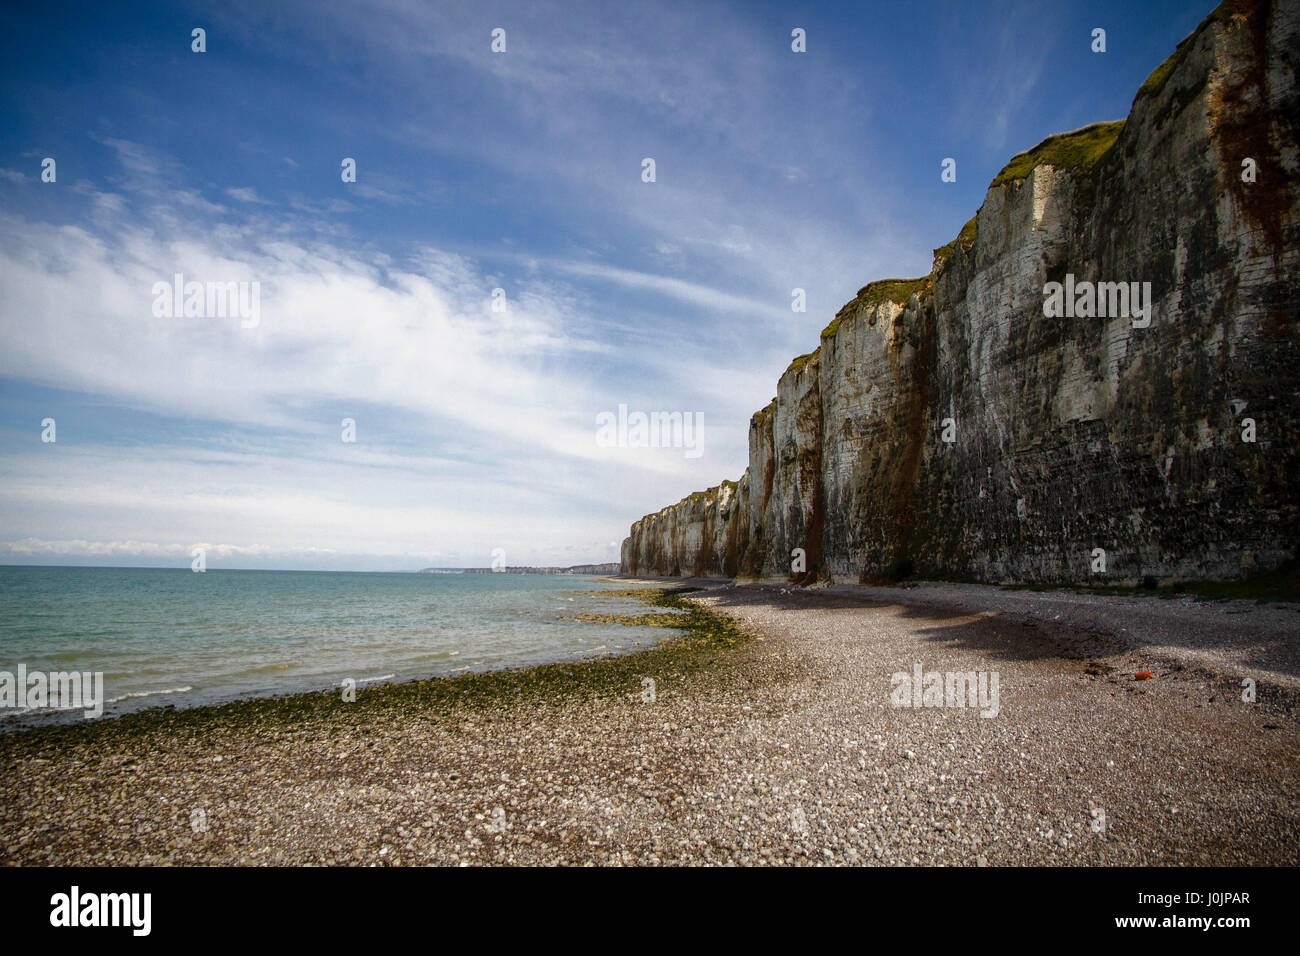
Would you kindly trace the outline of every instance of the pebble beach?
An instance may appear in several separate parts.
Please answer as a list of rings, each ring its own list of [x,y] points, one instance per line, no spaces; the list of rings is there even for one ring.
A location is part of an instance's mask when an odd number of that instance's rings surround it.
[[[575,663],[367,687],[351,702],[330,691],[183,710],[159,708],[123,717],[0,735],[0,861],[9,865],[261,864],[300,865],[1295,865],[1300,854],[1299,606],[1292,604],[1016,592],[977,586],[800,589],[709,581],[627,581],[653,607],[628,619],[674,627],[683,635],[642,651]],[[923,671],[997,674],[1000,700],[993,716],[962,706],[897,706],[894,674]]]

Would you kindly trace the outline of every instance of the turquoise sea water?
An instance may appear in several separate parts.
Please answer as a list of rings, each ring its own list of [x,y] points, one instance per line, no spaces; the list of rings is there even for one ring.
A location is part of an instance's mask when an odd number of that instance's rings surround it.
[[[345,678],[356,679],[358,690],[377,681],[396,681],[620,653],[655,643],[672,633],[662,629],[576,622],[564,617],[586,611],[637,612],[646,606],[628,597],[597,599],[594,593],[624,586],[587,577],[544,575],[284,572],[264,571],[34,567],[0,567],[0,671],[61,671],[104,672],[105,716],[161,705],[191,706],[246,697],[339,687]],[[82,715],[0,707],[0,730],[52,720],[80,719]]]

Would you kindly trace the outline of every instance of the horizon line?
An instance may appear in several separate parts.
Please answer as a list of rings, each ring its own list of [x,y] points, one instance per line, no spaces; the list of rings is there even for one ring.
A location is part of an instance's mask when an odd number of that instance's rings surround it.
[[[65,568],[88,569],[143,570],[188,570],[192,573],[205,573],[212,571],[239,571],[281,573],[331,573],[416,574],[428,571],[466,571],[490,569],[490,565],[454,566],[427,566],[411,569],[369,570],[345,569],[264,568],[230,567],[208,568],[201,572],[196,572],[188,566],[121,565],[103,564],[86,565],[82,564],[54,564],[6,563],[0,562],[0,568]],[[622,563],[617,561],[591,561],[567,565],[508,566],[502,573],[508,573],[511,569],[528,568],[554,568],[571,569],[577,567]]]

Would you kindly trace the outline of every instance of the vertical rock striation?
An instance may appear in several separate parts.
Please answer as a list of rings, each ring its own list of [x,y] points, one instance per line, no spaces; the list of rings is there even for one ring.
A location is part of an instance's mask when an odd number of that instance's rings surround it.
[[[1056,136],[1012,160],[991,186],[977,215],[951,244],[936,251],[930,276],[870,283],[835,316],[814,352],[796,359],[779,380],[776,399],[750,421],[748,470],[741,477],[636,521],[622,547],[623,573],[876,581],[914,573],[1000,582],[1095,582],[1094,548],[1105,551],[1105,579],[1237,577],[1294,560],[1300,521],[1296,447],[1300,384],[1296,329],[1300,295],[1300,97],[1295,79],[1300,48],[1300,1],[1229,0],[1218,7],[1139,90],[1128,119]],[[1047,282],[1150,282],[1151,324],[1139,328],[1129,316],[1047,317],[1043,305]],[[791,572],[791,552],[805,551],[806,572]],[[1254,183],[1242,179],[1247,158],[1258,168]],[[1256,441],[1242,439],[1252,419]]]

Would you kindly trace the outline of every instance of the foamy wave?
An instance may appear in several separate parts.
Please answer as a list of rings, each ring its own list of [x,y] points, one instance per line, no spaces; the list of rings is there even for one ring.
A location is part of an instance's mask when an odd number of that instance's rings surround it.
[[[124,700],[186,692],[193,690],[193,686],[183,686],[185,687],[174,688],[145,692],[136,692],[128,693],[106,700],[104,704],[113,704]]]
[[[72,705],[48,705],[44,707],[24,707],[15,709],[5,708],[0,711],[0,718],[11,718],[33,713],[40,714],[60,713],[72,711],[87,710],[91,709],[90,704],[76,704]]]
[[[356,683],[360,684],[380,681],[392,679],[395,675],[392,673],[378,677],[364,678],[357,679]]]

